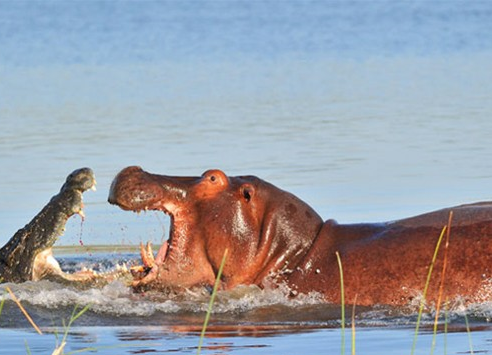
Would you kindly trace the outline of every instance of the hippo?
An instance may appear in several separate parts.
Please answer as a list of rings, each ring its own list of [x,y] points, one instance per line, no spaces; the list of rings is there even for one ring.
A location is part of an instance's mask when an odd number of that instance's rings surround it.
[[[26,226],[18,230],[14,235],[0,250],[0,282],[11,282],[18,283],[28,281],[37,281],[43,279],[49,279],[53,281],[72,284],[79,286],[83,284],[89,287],[96,283],[106,283],[117,277],[126,270],[122,269],[106,274],[97,274],[90,270],[86,270],[73,273],[64,273],[52,252],[52,247],[64,231],[67,220],[72,216],[77,214],[84,218],[82,194],[88,190],[95,190],[96,182],[93,171],[89,168],[80,168],[69,174],[60,190]]]
[[[157,210],[170,216],[171,223],[169,240],[164,242],[154,258],[151,248],[142,248],[142,269],[134,275],[133,286],[136,291],[155,290],[159,291],[182,290],[197,286],[209,287],[214,284],[225,250],[228,252],[220,281],[221,288],[226,290],[241,285],[257,285],[263,288],[278,287],[283,284],[288,286],[291,296],[313,293],[319,294],[325,302],[335,303],[341,302],[339,259],[343,269],[345,302],[360,305],[409,305],[421,298],[433,256],[437,252],[426,296],[427,303],[435,303],[440,295],[445,299],[469,303],[491,300],[492,281],[492,202],[484,202],[462,205],[395,221],[379,223],[340,224],[331,219],[325,221],[306,203],[297,197],[255,176],[228,176],[221,170],[209,170],[197,177],[178,177],[150,173],[137,166],[130,166],[118,173],[111,185],[108,201],[124,210],[134,211]],[[436,245],[446,226],[448,240],[438,249]]]

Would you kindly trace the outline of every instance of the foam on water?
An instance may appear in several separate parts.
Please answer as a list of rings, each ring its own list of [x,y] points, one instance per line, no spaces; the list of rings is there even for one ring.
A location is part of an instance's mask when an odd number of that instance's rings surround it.
[[[118,281],[112,283],[107,285],[102,288],[92,288],[85,290],[81,290],[70,287],[65,287],[49,281],[41,281],[39,282],[29,282],[19,285],[10,285],[17,297],[22,301],[35,306],[39,306],[51,309],[55,309],[65,307],[73,307],[76,305],[91,305],[91,310],[97,313],[103,313],[116,316],[128,315],[143,316],[149,316],[158,310],[166,313],[175,312],[180,309],[173,301],[167,301],[156,303],[142,299],[136,299],[132,294],[130,288]]]
[[[205,290],[188,291],[185,295],[175,296],[167,299],[161,295],[149,293],[143,295],[133,293],[130,287],[117,280],[101,288],[93,288],[82,290],[57,284],[49,281],[41,281],[18,284],[7,284],[13,291],[23,304],[32,308],[45,310],[56,317],[64,317],[73,307],[90,305],[90,312],[98,324],[109,325],[125,319],[135,322],[167,324],[199,323],[208,307],[209,293]],[[340,326],[340,306],[323,303],[321,296],[315,293],[289,298],[288,287],[280,287],[274,290],[266,290],[253,286],[243,286],[230,291],[219,291],[213,309],[214,319],[227,324],[245,322],[249,324],[302,324],[320,326]],[[414,326],[418,308],[412,307],[400,309],[381,306],[356,308],[356,321],[359,326],[379,327],[392,326]],[[449,323],[462,323],[466,314],[474,324],[487,324],[492,318],[492,301],[465,306],[456,302],[451,310],[441,310],[440,323],[444,321],[446,312]],[[422,320],[423,326],[431,326],[434,321],[434,309],[425,311]],[[347,307],[346,314],[350,317],[352,307]],[[20,326],[14,322],[9,327]],[[9,297],[4,296],[9,304]]]
[[[97,313],[102,313],[117,316],[125,316],[132,315],[146,317],[158,312],[165,313],[190,312],[204,312],[208,309],[209,293],[204,289],[191,290],[180,296],[164,296],[150,292],[144,295],[133,293],[130,287],[119,281],[113,282],[101,288],[92,288],[83,290],[54,283],[44,280],[39,282],[28,282],[21,284],[7,284],[21,301],[37,306],[53,309],[67,307],[91,305],[91,310]],[[294,299],[288,297],[289,292],[286,286],[273,290],[263,290],[255,286],[242,286],[230,291],[219,291],[214,308],[214,313],[245,312],[264,307],[279,305],[290,307],[308,306],[322,303],[321,295],[314,293],[300,296]]]
[[[22,284],[5,284],[0,286],[0,292],[8,285],[24,305],[33,308],[34,313],[50,314],[38,321],[42,322],[47,319],[64,318],[75,307],[90,305],[90,319],[87,324],[109,325],[133,323],[158,324],[199,324],[208,308],[210,297],[209,289],[197,288],[178,295],[169,295],[158,292],[134,293],[126,280],[118,280],[101,287],[81,289],[44,280],[39,282],[26,282]],[[214,319],[225,324],[247,323],[260,324],[302,324],[333,327],[340,326],[340,305],[326,304],[320,294],[313,293],[290,298],[290,289],[285,285],[281,285],[275,289],[261,289],[256,286],[239,286],[232,290],[218,292],[213,308]],[[400,308],[394,308],[381,306],[356,308],[356,319],[359,326],[379,327],[384,326],[414,326],[420,299],[416,297],[413,304]],[[71,270],[79,270],[83,267],[96,268],[102,272],[109,271],[116,265],[123,263],[131,264],[136,255],[130,254],[94,254],[90,256],[73,256],[60,258],[62,265]],[[440,318],[442,323],[447,311],[447,319],[454,323],[463,323],[465,314],[476,324],[487,324],[492,318],[492,302],[485,297],[483,302],[465,306],[463,300],[454,300],[449,310],[441,310]],[[24,325],[23,318],[18,319],[12,315],[10,320],[4,320],[6,314],[14,314],[17,309],[5,294],[6,306],[0,322],[7,321],[6,326],[15,328]],[[428,307],[424,313],[422,320],[424,326],[433,324],[435,309]],[[346,314],[351,315],[351,307],[347,307]]]

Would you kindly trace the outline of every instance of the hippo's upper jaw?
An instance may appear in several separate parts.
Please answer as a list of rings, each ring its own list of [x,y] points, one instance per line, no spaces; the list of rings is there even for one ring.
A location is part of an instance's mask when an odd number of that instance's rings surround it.
[[[208,283],[213,280],[213,271],[209,268],[204,267],[207,263],[203,263],[200,268],[195,268],[196,262],[200,258],[201,252],[192,241],[193,237],[192,227],[196,222],[196,216],[188,207],[188,197],[192,186],[201,177],[189,178],[169,177],[147,173],[139,167],[133,166],[123,170],[115,177],[109,192],[108,202],[117,205],[122,209],[136,212],[150,210],[159,210],[170,216],[171,223],[169,236],[169,240],[164,242],[154,258],[150,242],[145,249],[141,243],[141,255],[144,266],[131,269],[135,279],[134,286],[140,286],[148,284],[155,280],[159,272],[160,267],[164,265],[166,269],[172,268],[171,277],[167,277],[167,281],[178,287],[183,286],[190,286],[196,283]],[[187,281],[188,277],[181,280],[179,276],[184,273],[191,276],[192,281]],[[193,259],[189,258],[188,253],[196,255]]]
[[[221,170],[209,170],[198,177],[180,177],[152,174],[133,166],[124,169],[115,177],[110,190],[108,201],[126,210],[138,211],[145,210],[159,210],[171,216],[170,239],[161,246],[155,259],[149,244],[147,249],[141,248],[144,267],[135,273],[134,286],[156,288],[185,288],[197,285],[212,285],[226,248],[230,251],[223,271],[222,284],[226,289],[239,284],[261,284],[265,277],[292,267],[307,250],[316,236],[323,223],[321,219],[309,206],[292,195],[273,186],[253,176],[229,177]]]
[[[146,173],[140,167],[134,166],[123,170],[116,176],[111,185],[108,200],[109,203],[117,205],[122,209],[136,212],[150,210],[161,210],[170,216],[171,220],[171,226],[170,239],[172,239],[173,214],[162,206],[162,190],[150,174]],[[141,277],[147,275],[156,263],[154,259],[150,242],[145,250],[141,243],[141,255],[144,266],[138,274]],[[168,242],[166,241],[161,248],[157,258],[157,263],[161,265],[168,252]],[[137,276],[137,272],[133,268],[134,275]]]

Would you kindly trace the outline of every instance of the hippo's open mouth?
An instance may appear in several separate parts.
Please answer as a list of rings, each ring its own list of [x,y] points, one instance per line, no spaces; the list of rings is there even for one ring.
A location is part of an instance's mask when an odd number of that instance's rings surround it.
[[[156,177],[150,174],[144,173],[139,167],[132,167],[120,173],[115,179],[110,189],[108,201],[112,204],[116,204],[124,210],[132,211],[137,213],[152,210],[161,211],[170,218],[169,235],[167,240],[162,243],[155,257],[150,241],[146,245],[140,244],[140,251],[142,262],[141,266],[132,267],[131,270],[135,283],[143,281],[148,282],[155,278],[158,271],[159,267],[166,263],[169,259],[173,259],[173,250],[179,249],[179,237],[175,231],[182,230],[176,216],[181,213],[177,203],[171,201],[181,200],[184,196],[179,192],[179,188],[174,190],[174,198],[170,198],[166,193],[161,184],[156,182]],[[123,174],[132,178],[118,179]],[[116,184],[116,181],[121,181],[121,183]]]
[[[204,229],[201,227],[211,215],[199,206],[199,201],[205,201],[216,188],[222,188],[226,182],[227,178],[221,171],[209,171],[198,177],[182,177],[158,175],[146,172],[139,167],[134,166],[123,169],[115,178],[111,186],[108,201],[125,210],[137,212],[151,210],[161,211],[170,217],[169,239],[162,244],[155,257],[149,242],[146,246],[141,245],[142,266],[133,268],[134,286],[143,286],[152,282],[157,278],[158,284],[164,288],[186,288],[194,285],[205,284],[214,284],[216,267],[210,260],[203,237]],[[204,189],[204,185],[211,185]]]
[[[130,271],[134,279],[133,286],[147,284],[155,279],[160,268],[168,263],[173,263],[180,260],[183,249],[182,241],[186,239],[186,223],[177,219],[175,209],[172,210],[164,207],[163,203],[155,204],[148,200],[146,204],[142,206],[140,203],[137,207],[130,209],[125,207],[124,209],[137,213],[144,211],[161,211],[170,219],[167,238],[159,248],[156,254],[151,242],[147,242],[146,244],[140,243],[140,254],[143,265],[130,267]]]

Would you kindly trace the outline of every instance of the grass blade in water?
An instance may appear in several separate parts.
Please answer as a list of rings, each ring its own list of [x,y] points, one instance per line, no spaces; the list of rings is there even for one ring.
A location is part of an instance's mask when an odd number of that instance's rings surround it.
[[[411,353],[413,355],[415,351],[419,328],[422,315],[424,306],[425,306],[427,290],[429,285],[433,269],[434,264],[437,257],[437,254],[445,232],[447,227],[448,226],[444,226],[442,230],[435,248],[432,260],[429,269],[422,297],[420,304],[416,325],[413,343]]]
[[[341,354],[344,355],[345,353],[345,309],[344,290],[343,269],[339,253],[337,250],[336,254],[340,275],[340,279],[341,301],[341,339],[342,337],[341,344]]]
[[[205,319],[202,329],[201,333],[198,347],[197,351],[197,355],[200,355],[206,330],[209,320],[216,294],[217,294],[218,288],[220,281],[222,273],[226,260],[227,255],[228,253],[228,249],[225,249],[223,257],[218,271],[213,290],[208,307],[207,313]]]
[[[25,309],[12,291],[9,287],[4,288],[8,291],[13,301],[15,302],[26,318],[37,332],[41,335],[43,334],[41,330],[39,328],[34,322]]]

